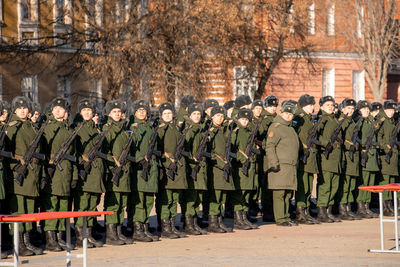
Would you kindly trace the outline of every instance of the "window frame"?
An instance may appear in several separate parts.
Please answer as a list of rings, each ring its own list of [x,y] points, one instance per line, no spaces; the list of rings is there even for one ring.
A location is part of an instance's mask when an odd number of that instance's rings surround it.
[[[334,97],[335,93],[335,69],[333,68],[323,68],[322,73],[322,96],[329,96],[327,95]]]
[[[21,76],[21,93],[22,95],[27,97],[31,100],[36,103],[39,103],[38,81],[38,75],[36,74],[31,75],[29,74],[25,74]],[[25,85],[24,80],[25,79],[30,77],[31,81],[31,89],[24,89]],[[30,97],[30,92],[32,95],[32,97]]]
[[[254,94],[257,89],[258,83],[258,74],[259,73],[255,72],[251,76],[251,78],[248,72],[247,67],[243,65],[238,65],[233,68],[233,93],[234,97],[236,97],[240,95],[248,95],[253,101],[254,97]],[[240,77],[238,77],[238,69],[242,73]],[[243,89],[246,87],[247,86],[247,89]],[[246,84],[242,83],[247,83],[247,85]]]
[[[357,100],[355,101],[364,100],[365,98],[365,71],[363,70],[353,70],[352,73],[352,91],[353,99]]]

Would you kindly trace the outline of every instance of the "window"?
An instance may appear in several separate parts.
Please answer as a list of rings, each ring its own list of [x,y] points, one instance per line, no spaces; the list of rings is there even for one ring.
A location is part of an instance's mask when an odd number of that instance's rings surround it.
[[[352,82],[353,98],[357,101],[366,99],[365,98],[365,74],[364,70],[357,70],[352,72]]]
[[[362,38],[362,22],[364,14],[364,10],[363,7],[358,7],[356,17],[356,30],[357,38]]]
[[[322,96],[326,96],[330,95],[330,96],[334,97],[335,89],[335,69],[333,68],[324,68],[322,74]]]
[[[308,8],[308,15],[309,19],[308,24],[308,32],[310,35],[314,35],[315,33],[315,3],[311,3]]]
[[[38,86],[37,75],[23,75],[22,78],[21,85],[21,89],[22,95],[27,97],[34,102],[38,103]]]
[[[95,101],[94,102],[96,107],[100,112],[102,109],[102,80],[100,79],[93,79],[90,81],[89,94],[89,98],[90,98]]]
[[[255,72],[251,75],[249,74],[246,66],[236,66],[233,70],[233,74],[234,84],[233,82],[234,95],[235,97],[239,95],[247,95],[251,97],[253,100],[254,93],[257,88],[258,83],[257,82],[257,72]]]
[[[335,34],[335,6],[332,2],[328,7],[327,18],[327,35],[330,36],[334,36]]]
[[[95,37],[95,33],[96,35],[94,28],[96,26],[102,26],[103,24],[103,0],[86,0],[87,5],[88,9],[88,13],[85,15],[86,33],[86,48],[91,49],[93,49],[95,44],[93,40]]]
[[[57,79],[57,96],[67,98],[71,103],[71,81],[69,76],[58,76]]]
[[[39,20],[38,22],[39,14],[39,0],[18,0],[18,40],[23,43],[27,45],[36,45],[38,42]]]
[[[0,24],[3,24],[3,0],[0,0]]]

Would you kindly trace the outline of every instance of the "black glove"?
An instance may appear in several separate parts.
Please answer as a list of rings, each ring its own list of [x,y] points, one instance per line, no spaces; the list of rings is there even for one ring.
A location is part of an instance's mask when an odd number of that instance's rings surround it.
[[[71,183],[71,188],[74,189],[76,188],[77,184],[77,180],[72,180]]]
[[[139,162],[142,168],[143,169],[147,168],[148,163],[149,162],[144,159],[143,159]]]
[[[280,171],[280,165],[279,164],[275,166],[270,168],[271,173],[272,172],[276,172],[275,173]]]
[[[225,164],[225,166],[223,168],[224,172],[225,172],[229,174],[231,170],[231,166],[229,164]]]

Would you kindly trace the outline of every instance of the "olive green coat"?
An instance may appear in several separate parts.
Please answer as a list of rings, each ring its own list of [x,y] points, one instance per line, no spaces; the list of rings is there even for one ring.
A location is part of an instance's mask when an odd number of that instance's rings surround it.
[[[269,167],[281,166],[279,172],[268,172],[268,189],[278,189],[297,190],[297,184],[296,167],[298,159],[299,147],[299,140],[295,131],[291,125],[291,121],[285,121],[281,116],[277,116],[270,127],[268,133],[268,137],[266,147],[266,155]]]
[[[378,133],[378,141],[380,145],[381,153],[380,157],[381,161],[381,170],[382,174],[387,175],[398,176],[398,150],[396,145],[394,149],[392,155],[390,159],[390,163],[388,164],[385,159],[385,154],[390,150],[389,145],[392,136],[392,132],[395,127],[395,122],[393,118],[389,119],[384,112],[383,115],[383,123]]]
[[[367,137],[369,133],[372,128],[376,123],[371,115],[366,118],[360,118],[362,119],[361,130],[361,135],[362,145],[364,149],[367,141]],[[379,171],[378,158],[378,151],[376,148],[372,148],[369,150],[368,159],[366,163],[366,167],[362,169],[364,170],[369,171]],[[373,138],[373,142],[377,143],[377,135],[376,137],[377,132],[376,131]]]
[[[349,122],[347,123],[347,127],[343,129],[344,131],[344,146],[345,162],[346,162],[345,166],[345,170],[344,170],[346,175],[355,176],[359,176],[359,170],[360,154],[359,150],[355,151],[353,154],[353,160],[351,160],[349,153],[350,148],[352,147],[352,139],[356,126],[356,122],[354,122],[352,118],[348,118]],[[361,127],[360,125],[360,130],[357,137],[361,139]],[[360,147],[359,143],[357,147]]]

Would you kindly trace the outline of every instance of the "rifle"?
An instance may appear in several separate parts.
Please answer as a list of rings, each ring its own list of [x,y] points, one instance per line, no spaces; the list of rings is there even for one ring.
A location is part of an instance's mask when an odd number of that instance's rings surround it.
[[[185,141],[186,140],[186,136],[191,126],[189,125],[184,131],[178,141],[177,146],[175,152],[171,161],[172,161],[170,165],[168,167],[167,173],[167,177],[173,180],[177,170],[177,164],[181,165],[180,160],[182,156],[191,157],[190,153],[183,150]]]
[[[211,126],[212,122],[207,123],[207,129],[197,149],[193,158],[195,160],[196,164],[192,170],[191,175],[192,179],[196,181],[197,179],[197,173],[199,172],[200,168],[200,163],[206,160],[204,159],[207,158],[211,158],[211,153],[206,152],[205,150],[210,131],[211,131]]]
[[[394,146],[395,146],[399,147],[399,143],[400,144],[397,139],[398,138],[398,134],[400,125],[400,120],[399,120],[396,125],[392,132],[391,139],[389,143],[390,149],[386,154],[385,156],[385,160],[389,165],[390,161],[391,156],[392,157]]]
[[[152,155],[161,156],[161,152],[156,150],[154,150],[155,143],[157,138],[158,130],[158,125],[159,119],[157,118],[153,123],[153,131],[150,140],[147,152],[144,159],[145,161],[144,165],[142,165],[142,171],[141,176],[146,182],[148,179],[148,174],[150,167]]]
[[[12,114],[9,114],[7,120],[2,128],[1,132],[0,133],[0,148],[3,148],[4,146],[4,144],[5,138],[7,134],[7,130],[9,126],[11,120]],[[3,157],[12,158],[13,156],[11,152],[8,152],[2,149],[0,149],[0,156]]]
[[[380,124],[379,120],[378,122],[376,122],[370,130],[367,136],[365,146],[365,150],[364,148],[361,152],[361,166],[364,167],[366,166],[366,162],[368,161],[368,155],[372,146],[379,146],[379,143],[373,142],[373,138],[375,134],[375,128]]]
[[[330,153],[333,149],[333,145],[337,140],[339,143],[343,143],[343,140],[338,136],[342,126],[347,117],[345,114],[341,121],[339,122],[331,136],[327,145],[325,148],[325,151],[323,152],[326,159],[328,159],[329,152]]]
[[[33,169],[32,165],[31,167],[31,162],[34,157],[41,160],[45,160],[45,155],[35,152],[37,148],[41,138],[44,132],[45,128],[49,122],[49,120],[46,120],[41,127],[32,141],[30,145],[23,158],[23,161],[14,168],[17,174],[15,178],[14,179],[18,185],[21,185],[26,173],[27,168]]]
[[[322,116],[319,116],[319,117],[318,121],[314,124],[306,141],[306,148],[303,148],[303,156],[302,160],[305,165],[307,162],[307,160],[311,153],[312,145],[314,144],[319,145],[321,146],[322,144],[316,139],[314,138],[316,137],[318,128],[322,121]]]
[[[230,128],[227,140],[225,151],[225,162],[227,162],[225,166],[224,167],[224,177],[227,182],[229,181],[229,175],[231,168],[232,170],[232,165],[230,159],[231,158],[236,158],[236,156],[235,154],[231,152],[231,142],[232,144],[231,138],[233,130],[234,123],[233,122],[230,124]]]
[[[351,145],[349,149],[349,156],[352,161],[353,161],[353,157],[355,152],[358,150],[359,144],[363,143],[362,142],[358,136],[360,130],[361,124],[362,119],[360,118],[356,124],[354,131],[352,135],[351,141]]]
[[[122,170],[123,166],[128,162],[126,161],[136,162],[136,160],[134,157],[130,156],[130,151],[131,145],[133,141],[134,132],[131,132],[129,138],[127,142],[124,146],[121,154],[119,157],[118,161],[115,162],[117,166],[112,169],[111,170],[112,176],[113,174],[111,181],[117,186],[119,185],[119,181],[122,174]]]
[[[242,167],[242,172],[246,177],[248,174],[248,170],[250,163],[250,159],[253,153],[257,155],[259,155],[261,154],[260,150],[257,149],[253,147],[256,135],[257,135],[259,127],[260,127],[262,120],[262,118],[260,118],[252,131],[248,140],[244,153],[246,156],[246,160]]]
[[[104,140],[111,128],[112,124],[111,122],[111,124],[107,130],[101,134],[99,138],[98,138],[93,146],[87,155],[85,160],[83,160],[78,164],[82,167],[81,168],[79,172],[79,177],[80,175],[81,179],[85,181],[88,173],[89,173],[92,164],[96,169],[97,167],[95,160],[98,157],[107,160],[107,155],[101,152],[100,149],[102,144]]]

